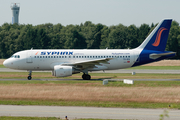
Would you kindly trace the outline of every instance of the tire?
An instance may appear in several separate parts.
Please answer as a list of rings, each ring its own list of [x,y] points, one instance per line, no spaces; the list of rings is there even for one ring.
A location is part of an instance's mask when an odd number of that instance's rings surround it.
[[[86,75],[86,80],[90,80],[91,78],[91,76],[90,75]]]
[[[27,79],[30,80],[33,78],[30,76],[28,76]]]

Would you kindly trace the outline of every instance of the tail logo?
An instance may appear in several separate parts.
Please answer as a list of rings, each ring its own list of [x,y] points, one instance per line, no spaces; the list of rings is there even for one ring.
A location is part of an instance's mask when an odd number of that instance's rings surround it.
[[[164,30],[169,30],[163,27],[161,27],[158,32],[156,38],[155,42],[152,44],[152,45],[156,47],[159,46],[161,38],[161,35]]]

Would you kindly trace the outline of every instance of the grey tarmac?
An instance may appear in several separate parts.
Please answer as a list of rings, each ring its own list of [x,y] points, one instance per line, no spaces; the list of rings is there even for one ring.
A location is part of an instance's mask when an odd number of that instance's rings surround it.
[[[41,117],[58,117],[63,118],[67,115],[69,119],[82,118],[91,118],[110,119],[126,119],[153,120],[159,120],[161,113],[162,115],[165,109],[144,109],[124,108],[112,108],[92,107],[80,107],[60,106],[27,106],[9,105],[0,105],[0,116],[22,116]],[[179,120],[180,116],[180,110],[168,109],[166,109],[168,112],[169,117],[168,120]]]

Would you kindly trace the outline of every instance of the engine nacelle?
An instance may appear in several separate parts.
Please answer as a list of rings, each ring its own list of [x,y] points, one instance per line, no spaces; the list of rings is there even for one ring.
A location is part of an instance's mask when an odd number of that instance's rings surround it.
[[[62,77],[71,76],[72,74],[72,67],[70,66],[63,66],[58,65],[54,66],[54,68],[53,75],[57,77]]]

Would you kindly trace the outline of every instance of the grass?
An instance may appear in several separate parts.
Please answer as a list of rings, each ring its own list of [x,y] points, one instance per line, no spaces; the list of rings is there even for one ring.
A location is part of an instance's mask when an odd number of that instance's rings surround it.
[[[61,118],[51,117],[20,117],[6,116],[0,116],[0,119],[3,120],[56,120],[58,119],[63,120]]]
[[[138,67],[127,68],[130,69],[149,69],[154,70],[152,69],[157,70],[180,70],[180,66],[136,66]]]
[[[60,78],[52,77],[50,72],[34,72],[32,76],[37,79],[41,78],[42,79],[50,78],[52,80],[30,80],[32,81],[21,80],[15,81],[6,79],[18,78],[22,79],[27,77],[27,72],[0,72],[0,78],[5,79],[0,81],[0,104],[9,105],[33,105],[66,106],[83,106],[106,107],[111,107],[134,108],[168,108],[169,104],[174,109],[180,109],[180,81],[134,81],[134,85],[129,85],[125,84],[121,81],[109,81],[108,85],[102,85],[102,79],[149,79],[175,79],[180,78],[180,74],[139,74],[133,75],[125,73],[91,73],[93,80],[81,80],[81,74],[76,74],[70,77]],[[74,78],[76,80],[70,80]]]
[[[140,73],[136,73],[136,75],[132,75],[129,73],[90,73],[92,80],[96,80],[109,79],[176,79],[180,78],[180,74],[148,74]],[[82,73],[78,74],[75,74],[69,77],[59,77],[59,78],[52,76],[50,72],[33,72],[32,75],[32,80],[35,79],[49,79],[60,80],[69,79],[82,80]],[[0,78],[3,79],[26,79],[28,75],[28,72],[0,72]]]
[[[102,81],[96,80],[65,80],[55,81],[57,80],[53,81],[54,80],[46,81],[34,80],[28,81],[28,80],[26,81],[22,80],[16,81],[12,81],[14,80],[10,81],[3,80],[1,81],[0,82],[0,86],[9,85],[25,84],[26,85],[44,85],[42,84],[47,85],[47,84],[54,85],[72,85],[79,86],[86,85],[94,87],[104,87],[104,84],[103,86]],[[105,86],[108,87],[176,87],[180,86],[180,81],[135,81],[133,85],[125,84],[121,81],[109,81],[108,85]]]
[[[171,102],[164,103],[150,102],[107,102],[101,101],[97,102],[93,101],[62,101],[63,100],[56,101],[52,101],[34,100],[0,100],[0,104],[3,105],[38,105],[55,106],[76,106],[93,107],[108,107],[129,108],[147,108],[151,109],[164,108],[169,108],[169,105],[171,105],[171,108],[169,109],[180,109],[180,104]]]
[[[0,68],[6,68],[4,65],[0,64]]]
[[[20,117],[6,116],[0,116],[0,119],[3,120],[64,120],[64,118],[49,117]],[[87,119],[89,118],[84,119],[80,118],[82,119],[73,119],[76,120],[112,120],[110,119],[93,119],[91,118]]]
[[[121,81],[112,81],[106,86],[102,85],[102,81],[90,81],[68,80],[62,81],[0,81],[0,104],[7,105],[37,105],[60,106],[83,106],[106,107],[110,107],[133,108],[168,108],[169,104],[174,109],[180,109],[180,94],[179,96],[180,88],[179,90],[180,82],[178,81],[135,81],[134,85],[129,85],[125,84]]]

